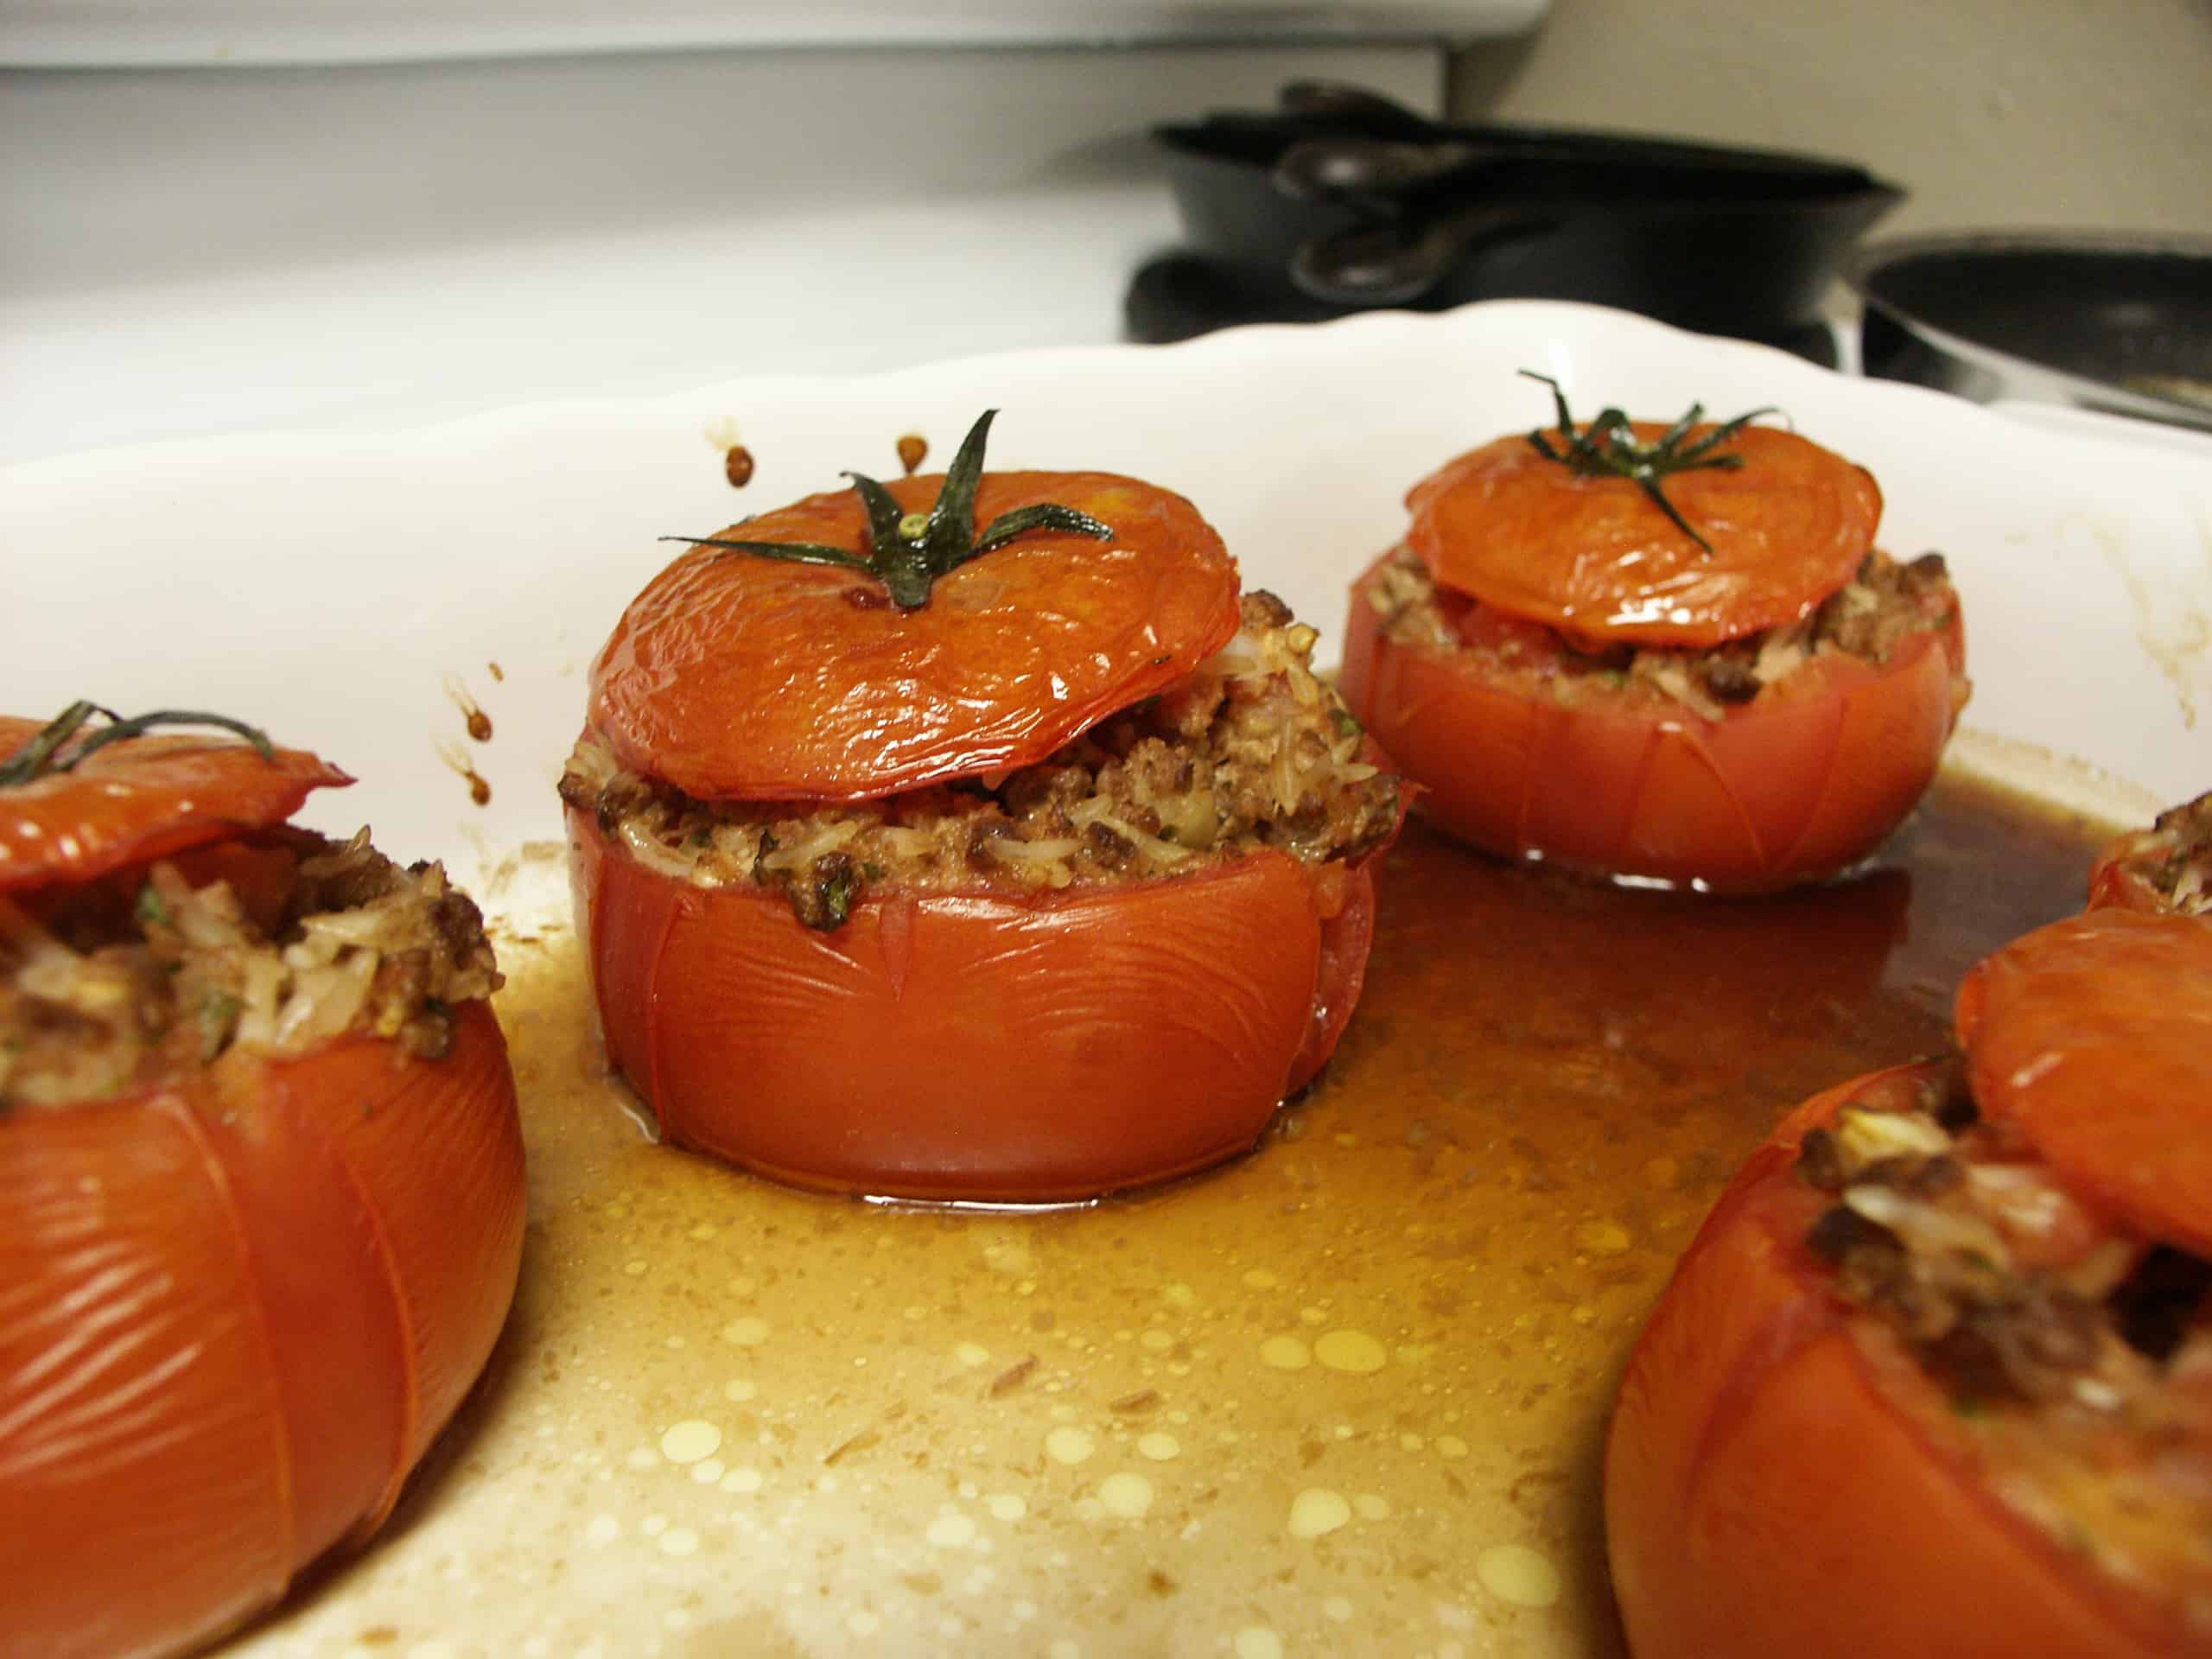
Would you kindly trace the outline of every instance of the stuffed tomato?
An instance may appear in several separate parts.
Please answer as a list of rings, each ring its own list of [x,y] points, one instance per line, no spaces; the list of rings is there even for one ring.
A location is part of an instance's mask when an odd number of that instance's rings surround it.
[[[1592,874],[1726,891],[1770,890],[1836,874],[1870,854],[1926,791],[1967,693],[1959,601],[1938,554],[1900,563],[1873,547],[1882,499],[1871,474],[1791,433],[1745,423],[1660,427],[1607,410],[1578,433],[1556,389],[1559,434],[1503,438],[1452,461],[1411,492],[1408,533],[1353,585],[1342,685],[1354,711],[1423,792],[1421,807],[1439,826],[1484,851]]]
[[[1961,1058],[1898,1067],[1830,1090],[1806,1104],[1745,1166],[1705,1223],[1630,1361],[1609,1438],[1605,1512],[1615,1586],[1637,1659],[1916,1659],[1925,1655],[2173,1659],[2212,1654],[2212,931],[2186,918],[2104,909],[2030,933],[1976,967],[1957,999]]]
[[[8,1563],[0,1649],[44,1656],[158,1656],[197,1646],[274,1602],[309,1561],[372,1534],[484,1364],[509,1308],[518,1263],[525,1195],[513,1080],[487,997],[499,979],[476,907],[433,864],[399,868],[359,837],[338,842],[285,823],[310,790],[351,782],[343,772],[226,721],[251,741],[143,732],[172,715],[103,724],[81,703],[49,725],[0,718],[0,1558]]]
[[[1309,1082],[1332,1050],[1358,995],[1373,920],[1372,858],[1396,831],[1399,795],[1340,702],[1309,670],[1315,634],[1266,594],[1240,594],[1236,564],[1187,499],[1110,474],[982,472],[987,414],[947,473],[812,497],[695,544],[634,601],[594,665],[588,723],[563,779],[578,905],[610,1060],[649,1104],[666,1139],[792,1184],[884,1196],[1026,1201],[1077,1199],[1192,1171],[1252,1146],[1282,1097]]]
[[[2103,849],[2093,866],[2089,883],[2089,902],[2093,906],[2114,906],[2154,913],[2172,912],[2197,917],[2212,917],[2212,791],[2159,814],[2151,828],[2119,836]]]

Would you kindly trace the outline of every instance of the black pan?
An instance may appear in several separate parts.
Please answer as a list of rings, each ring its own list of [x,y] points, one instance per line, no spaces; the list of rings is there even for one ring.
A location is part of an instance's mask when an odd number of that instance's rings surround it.
[[[1434,309],[1486,297],[1564,297],[1633,309],[1691,329],[1768,339],[1815,324],[1844,253],[1903,194],[1855,166],[1798,156],[1577,130],[1433,123],[1351,88],[1315,101],[1312,86],[1287,88],[1281,111],[1216,113],[1199,122],[1155,128],[1187,238],[1179,276],[1250,317],[1305,318],[1387,304]]]
[[[1897,240],[1859,250],[1846,270],[1865,304],[1861,357],[1867,373],[1932,385],[1981,401],[2005,397],[2056,403],[2212,428],[2212,238],[2120,234],[1964,232]]]

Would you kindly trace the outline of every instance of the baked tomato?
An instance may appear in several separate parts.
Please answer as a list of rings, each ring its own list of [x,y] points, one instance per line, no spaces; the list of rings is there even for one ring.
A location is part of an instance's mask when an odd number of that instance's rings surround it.
[[[1609,1438],[1605,1514],[1615,1587],[1637,1658],[1915,1659],[1924,1655],[2174,1659],[2212,1654],[2212,931],[2190,921],[2105,912],[2041,929],[1976,968],[1959,999],[1963,1060],[1897,1067],[1815,1096],[1749,1161],[1705,1223],[1630,1362]]]
[[[1776,888],[1834,874],[1872,852],[1925,791],[1967,693],[1960,607],[1939,555],[1901,564],[1872,548],[1881,497],[1866,471],[1790,433],[1760,427],[1633,424],[1612,410],[1577,434],[1560,397],[1560,435],[1502,439],[1452,462],[1412,491],[1407,540],[1364,571],[1353,586],[1342,684],[1351,706],[1424,793],[1422,809],[1445,830],[1486,851],[1594,874],[1738,892]]]
[[[1309,669],[1315,634],[1268,594],[1243,594],[1221,540],[1181,496],[1109,474],[983,473],[984,416],[947,473],[812,498],[702,542],[645,588],[595,664],[588,723],[563,779],[577,904],[611,1062],[649,1103],[666,1139],[799,1185],[892,1196],[1021,1201],[1073,1200],[1192,1171],[1253,1145],[1278,1103],[1325,1062],[1357,998],[1373,922],[1371,860],[1397,830],[1398,792],[1337,698]]]
[[[2151,829],[2121,835],[2104,849],[2093,867],[2089,882],[2089,902],[2092,906],[2115,906],[2147,912],[2212,916],[2212,791],[2160,814]]]
[[[310,789],[351,781],[307,753],[194,736],[136,734],[171,716],[99,725],[83,704],[50,727],[0,718],[0,1558],[10,1565],[0,1648],[44,1656],[165,1655],[200,1644],[276,1601],[307,1563],[372,1534],[483,1365],[508,1309],[518,1262],[524,1192],[514,1084],[487,995],[498,980],[475,908],[432,864],[399,870],[359,838],[337,844],[283,823]]]

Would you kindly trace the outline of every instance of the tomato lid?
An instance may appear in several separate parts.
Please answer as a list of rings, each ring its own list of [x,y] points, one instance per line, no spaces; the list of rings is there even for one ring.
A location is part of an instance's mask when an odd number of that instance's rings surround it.
[[[2153,1236],[2202,1255],[2212,1255],[2212,928],[2184,917],[2102,908],[2028,933],[1978,963],[1963,982],[1957,1000],[1957,1032],[1967,1051],[1974,1093],[1984,1116],[2013,1124],[2069,1185]]]
[[[65,770],[44,771],[22,781],[0,783],[0,892],[92,879],[131,864],[284,823],[315,788],[351,785],[352,777],[306,752],[274,747],[266,759],[251,743],[205,736],[167,734],[126,738],[103,746]],[[0,715],[0,762],[16,755],[49,728],[49,722]],[[65,746],[58,758],[67,764],[73,749]]]
[[[1881,493],[1870,473],[1801,436],[1773,427],[1744,427],[1709,453],[1741,459],[1739,467],[1706,467],[1669,473],[1657,485],[1690,531],[1685,531],[1631,477],[1585,473],[1539,452],[1526,435],[1503,437],[1452,461],[1414,488],[1407,500],[1414,517],[1407,540],[1440,583],[1513,614],[1597,641],[1700,647],[1799,620],[1850,580],[1871,548],[1882,509]],[[1674,429],[1641,421],[1630,427],[1639,446],[1661,442]],[[1690,428],[1679,442],[1688,449],[1718,429],[1710,425]]]
[[[1033,764],[1103,717],[1178,680],[1233,636],[1239,624],[1238,572],[1218,536],[1185,498],[1134,479],[1097,473],[985,473],[973,502],[978,524],[1052,503],[1102,520],[1110,538],[1046,528],[1030,531],[939,575],[918,609],[893,604],[883,584],[861,570],[696,546],[652,581],[621,618],[593,668],[589,718],[624,766],[704,798],[856,799]],[[872,527],[867,501],[855,490],[816,495],[734,526],[717,538],[867,549]],[[883,485],[902,514],[922,512],[937,501],[945,478],[928,474]]]

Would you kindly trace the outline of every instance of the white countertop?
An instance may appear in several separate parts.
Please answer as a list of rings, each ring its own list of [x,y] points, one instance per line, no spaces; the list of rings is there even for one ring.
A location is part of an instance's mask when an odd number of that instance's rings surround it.
[[[1261,39],[1313,41],[1395,40],[1459,41],[1526,31],[1547,12],[1550,0],[1330,0],[1324,5],[1284,4],[1281,0],[627,0],[615,7],[600,0],[10,0],[0,11],[0,64],[49,67],[415,61],[437,59],[730,47],[1098,45]]]

